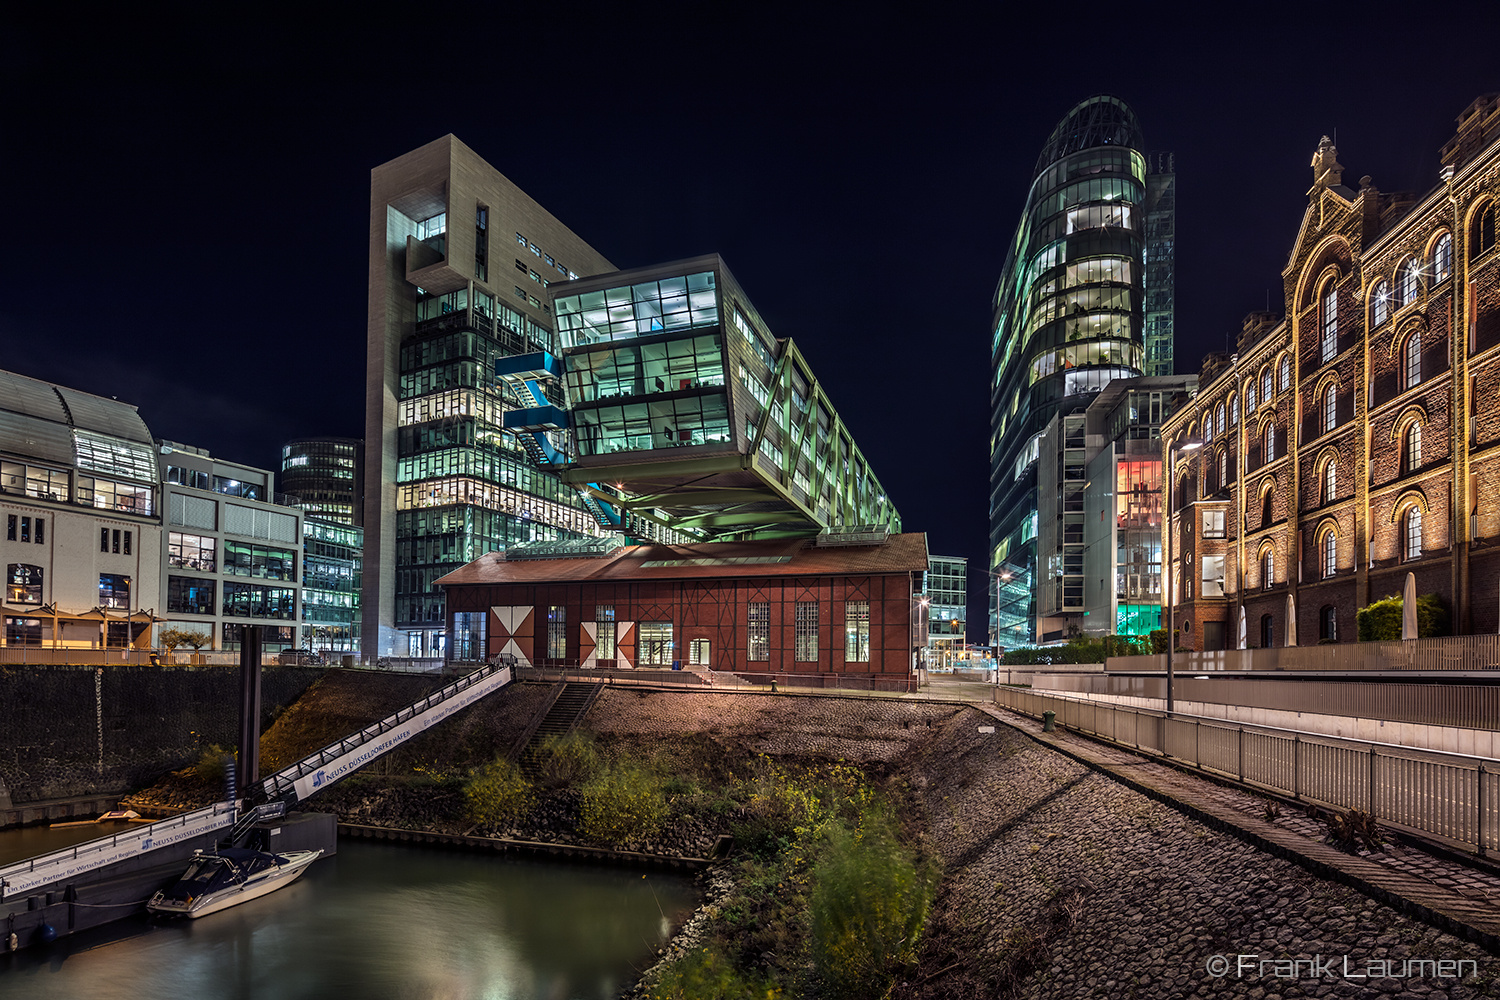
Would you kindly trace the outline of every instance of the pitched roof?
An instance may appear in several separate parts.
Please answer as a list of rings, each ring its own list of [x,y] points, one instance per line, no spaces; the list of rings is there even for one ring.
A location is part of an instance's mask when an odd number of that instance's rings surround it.
[[[507,560],[504,552],[489,553],[435,581],[442,586],[520,583],[604,582],[630,580],[681,580],[685,579],[884,574],[924,571],[929,566],[925,533],[894,534],[883,545],[816,547],[806,538],[758,541],[714,542],[686,545],[640,545],[623,547],[606,556]]]

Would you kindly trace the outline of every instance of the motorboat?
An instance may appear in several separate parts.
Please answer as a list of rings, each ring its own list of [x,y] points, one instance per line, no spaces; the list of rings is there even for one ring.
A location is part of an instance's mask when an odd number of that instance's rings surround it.
[[[196,918],[260,897],[292,883],[324,852],[320,849],[276,854],[241,848],[223,848],[214,853],[196,852],[191,863],[181,878],[170,888],[157,892],[147,904],[147,911],[157,915]]]

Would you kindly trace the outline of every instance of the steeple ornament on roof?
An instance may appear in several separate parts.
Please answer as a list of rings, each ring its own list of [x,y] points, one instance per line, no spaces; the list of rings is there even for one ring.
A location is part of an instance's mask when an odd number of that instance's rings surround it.
[[[1323,135],[1311,163],[1314,175],[1314,183],[1308,194],[1313,195],[1320,190],[1335,187],[1341,184],[1343,166],[1338,162],[1337,149],[1330,137]]]

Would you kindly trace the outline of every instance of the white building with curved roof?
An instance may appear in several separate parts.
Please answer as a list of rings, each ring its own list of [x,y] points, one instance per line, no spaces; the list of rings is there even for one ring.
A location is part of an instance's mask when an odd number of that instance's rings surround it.
[[[135,406],[0,370],[0,557],[6,586],[0,606],[6,646],[124,647],[150,644],[154,611],[161,594],[161,488],[153,438]]]

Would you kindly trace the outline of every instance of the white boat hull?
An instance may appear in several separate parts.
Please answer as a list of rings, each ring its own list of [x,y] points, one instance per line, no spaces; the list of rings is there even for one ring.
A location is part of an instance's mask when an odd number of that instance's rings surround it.
[[[320,850],[291,852],[279,856],[285,859],[285,863],[254,876],[245,882],[183,901],[163,898],[160,894],[147,904],[147,911],[163,916],[178,916],[196,919],[266,895],[297,880],[324,851]]]

